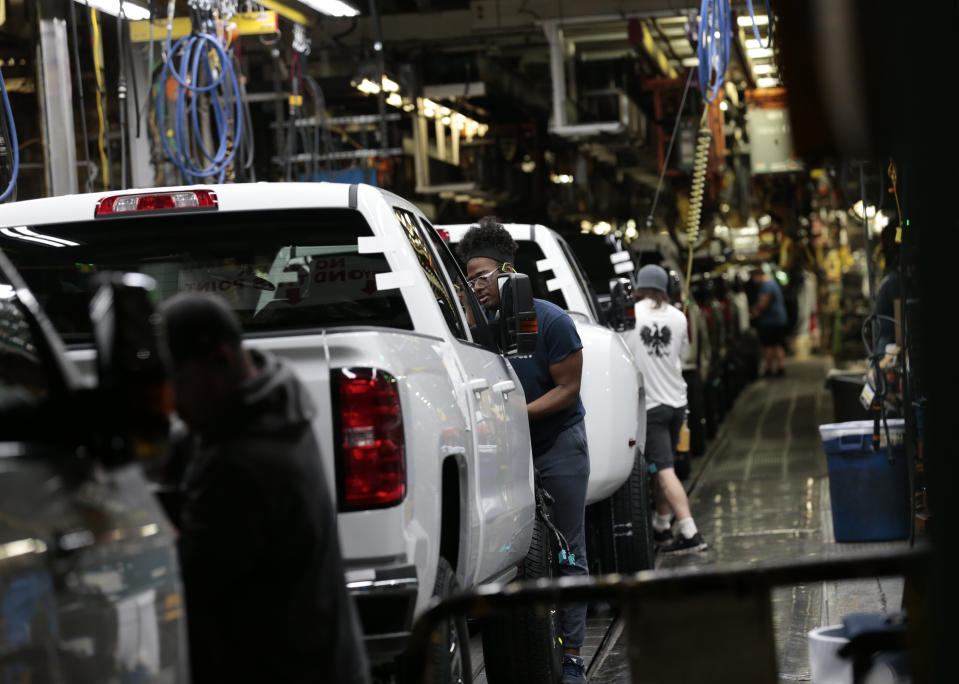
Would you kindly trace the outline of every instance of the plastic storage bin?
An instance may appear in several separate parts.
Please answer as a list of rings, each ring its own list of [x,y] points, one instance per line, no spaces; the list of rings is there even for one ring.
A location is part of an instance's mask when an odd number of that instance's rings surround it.
[[[809,631],[808,636],[809,660],[811,680],[814,684],[853,684],[853,674],[852,661],[839,656],[838,652],[848,641],[842,624],[823,627]]]
[[[827,376],[826,384],[831,391],[833,402],[833,419],[835,423],[849,421],[864,420],[871,417],[870,412],[861,405],[860,396],[864,383],[864,372],[831,370]]]
[[[904,446],[904,419],[889,419],[888,424],[892,446],[891,459],[884,428],[881,423],[881,447],[876,453],[872,449],[873,421],[856,421],[823,425],[819,428],[827,458],[834,536],[840,542],[884,541],[906,539],[910,534],[912,509],[908,472]]]
[[[848,643],[847,630],[844,625],[831,625],[808,631],[809,666],[812,684],[854,684],[853,667],[852,660],[839,656],[839,650]],[[871,665],[863,681],[867,684],[908,684],[911,680],[907,653],[898,651],[875,653],[871,660]]]

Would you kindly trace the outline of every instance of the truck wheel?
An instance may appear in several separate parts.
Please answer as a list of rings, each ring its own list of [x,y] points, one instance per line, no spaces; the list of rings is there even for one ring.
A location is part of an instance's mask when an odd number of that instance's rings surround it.
[[[469,636],[465,616],[460,615],[451,618],[437,629],[430,655],[430,666],[432,673],[432,682],[439,684],[469,684],[472,680],[472,673],[470,657]],[[434,588],[434,596],[442,599],[452,594],[459,588],[456,579],[455,574],[447,560],[440,556]]]
[[[615,572],[629,574],[653,568],[654,550],[651,522],[652,501],[650,487],[650,477],[644,456],[637,451],[632,472],[627,480],[608,500],[595,504],[600,532],[599,546],[602,554],[600,561],[605,572]]]
[[[560,678],[562,670],[562,651],[559,641],[558,615],[555,606],[531,606],[501,611],[493,617],[484,619],[481,626],[486,678],[492,684],[555,684]],[[543,522],[537,517],[528,554],[520,568],[517,579],[529,580],[554,576],[554,554],[552,540]]]

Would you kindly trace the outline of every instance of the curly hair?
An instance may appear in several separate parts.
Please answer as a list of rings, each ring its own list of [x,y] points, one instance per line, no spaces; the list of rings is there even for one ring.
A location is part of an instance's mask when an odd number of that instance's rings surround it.
[[[493,215],[483,218],[467,231],[457,246],[457,252],[464,263],[468,262],[471,258],[484,257],[503,262],[512,262],[518,246],[506,228]]]

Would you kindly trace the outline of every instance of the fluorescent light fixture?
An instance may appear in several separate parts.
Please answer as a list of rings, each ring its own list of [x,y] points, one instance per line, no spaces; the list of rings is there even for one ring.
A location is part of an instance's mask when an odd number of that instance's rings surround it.
[[[386,98],[386,103],[392,106],[397,107],[401,107],[403,103],[402,97],[397,92],[393,92]]]
[[[394,93],[398,92],[400,88],[399,84],[392,80],[384,74],[381,81],[382,85],[382,89],[386,92]]]
[[[366,94],[378,94],[380,91],[380,86],[376,83],[365,77],[360,84],[356,85],[356,88],[360,91]]]
[[[688,57],[681,60],[681,65],[684,67],[697,67],[699,63],[698,57]]]
[[[737,17],[737,24],[741,27],[750,27],[754,24],[752,16],[747,15],[742,15]],[[757,26],[768,25],[769,21],[769,17],[766,15],[755,15],[755,23]]]
[[[722,100],[719,105],[720,109],[723,111],[727,111],[729,106],[727,101],[726,100]]]
[[[550,179],[552,183],[559,184],[569,184],[573,183],[574,179],[573,175],[565,174],[551,174]]]
[[[758,64],[753,66],[753,72],[757,75],[771,74],[775,72],[775,68],[773,65],[765,64]]]
[[[861,219],[863,218],[863,204],[862,200],[857,200],[853,206],[853,211],[855,216]],[[866,212],[867,217],[871,219],[876,216],[876,207],[873,205],[867,205]]]
[[[120,4],[119,0],[87,0],[75,0],[86,7],[88,3],[90,7],[115,16],[119,16]],[[124,1],[123,6],[124,15],[127,19],[134,20],[138,20],[149,19],[150,13],[148,9],[127,0]]]
[[[319,12],[330,16],[341,17],[353,17],[359,15],[359,10],[348,4],[339,0],[298,0],[303,4]]]
[[[748,56],[752,59],[772,57],[774,53],[772,48],[753,48],[747,50]]]
[[[747,49],[754,49],[763,47],[759,41],[754,38],[750,39],[744,40],[744,44]]]
[[[757,79],[757,86],[760,88],[769,88],[778,86],[780,84],[778,78],[770,77],[766,77]]]

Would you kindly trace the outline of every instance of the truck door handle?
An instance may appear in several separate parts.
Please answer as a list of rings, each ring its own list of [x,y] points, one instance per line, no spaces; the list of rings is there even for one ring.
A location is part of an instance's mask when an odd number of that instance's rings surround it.
[[[472,391],[478,393],[489,389],[489,383],[487,379],[481,378],[474,378],[467,381],[467,387]]]
[[[505,395],[515,390],[517,385],[511,380],[504,380],[494,384],[491,389],[495,392],[501,392]]]

